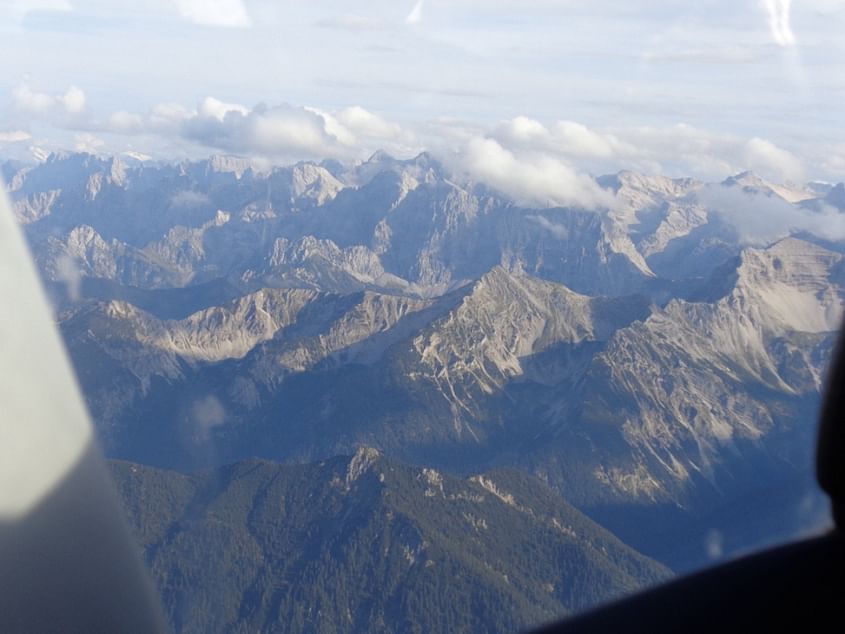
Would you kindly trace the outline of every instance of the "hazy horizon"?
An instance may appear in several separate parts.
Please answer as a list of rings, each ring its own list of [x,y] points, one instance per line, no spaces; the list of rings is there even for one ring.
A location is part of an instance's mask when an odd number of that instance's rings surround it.
[[[167,160],[196,159],[223,152],[283,165],[306,159],[363,160],[380,148],[401,159],[429,151],[458,171],[489,182],[530,177],[541,186],[552,181],[578,195],[590,176],[625,170],[717,181],[749,169],[775,182],[840,181],[845,161],[845,129],[835,121],[843,87],[830,73],[845,56],[838,34],[845,25],[845,5],[828,0],[793,3],[788,0],[709,1],[685,7],[662,1],[643,7],[607,0],[584,7],[569,1],[494,2],[429,0],[355,5],[333,1],[318,4],[256,0],[154,0],[143,5],[95,0],[7,0],[0,26],[0,50],[15,66],[0,81],[0,156],[20,158],[60,149],[109,155],[127,153]]]

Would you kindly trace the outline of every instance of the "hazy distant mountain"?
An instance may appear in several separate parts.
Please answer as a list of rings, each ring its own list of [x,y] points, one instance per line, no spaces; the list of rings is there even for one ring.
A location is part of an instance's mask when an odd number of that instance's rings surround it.
[[[668,578],[668,570],[635,552],[556,496],[534,478],[512,470],[501,470],[461,480],[428,468],[414,468],[386,458],[373,449],[361,448],[351,457],[336,458],[317,464],[285,466],[255,459],[192,476],[117,461],[111,467],[176,632],[230,631],[341,632],[513,632],[610,599]]]
[[[428,154],[400,162],[380,152],[362,164],[308,163],[262,171],[241,159],[218,157],[198,163],[152,165],[83,155],[53,156],[36,167],[4,166],[12,196],[57,306],[62,329],[107,450],[114,456],[175,469],[209,467],[257,455],[270,459],[311,461],[351,452],[362,443],[394,457],[465,475],[504,465],[524,468],[640,549],[682,568],[725,554],[810,523],[817,499],[807,483],[822,373],[842,314],[845,245],[833,235],[814,235],[815,215],[835,213],[838,187],[775,185],[746,172],[717,185],[624,172],[597,179],[617,200],[612,209],[524,208],[486,186],[449,173]],[[742,222],[743,204],[785,226],[784,213],[802,220],[792,235],[751,246]],[[756,504],[754,517],[731,521],[726,509]],[[711,530],[722,535],[723,547],[710,549],[703,538]],[[785,487],[793,493],[781,506],[772,492]]]
[[[51,279],[61,278],[60,262],[73,262],[85,275],[117,279],[128,285],[146,288],[180,287],[225,277],[251,291],[263,286],[319,286],[322,290],[346,292],[357,287],[425,295],[440,294],[475,279],[497,264],[519,267],[582,292],[614,293],[638,288],[655,277],[618,220],[587,211],[556,209],[524,210],[481,185],[451,181],[428,154],[411,161],[396,161],[382,154],[339,175],[346,185],[323,167],[306,163],[262,173],[240,163],[236,169],[220,158],[194,164],[130,166],[120,159],[103,160],[87,155],[52,155],[45,163],[16,171],[9,181],[14,207]]]

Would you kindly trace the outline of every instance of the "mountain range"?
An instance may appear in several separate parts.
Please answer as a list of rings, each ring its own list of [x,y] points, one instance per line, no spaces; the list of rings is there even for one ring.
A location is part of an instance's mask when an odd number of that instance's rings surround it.
[[[607,210],[529,206],[447,169],[428,153],[403,161],[381,153],[351,166],[328,161],[268,169],[232,156],[187,163],[160,163],[78,154],[54,154],[38,165],[2,164],[3,175],[55,307],[57,319],[108,456],[149,466],[117,466],[133,513],[143,513],[140,491],[156,481],[174,505],[206,491],[197,512],[207,513],[231,473],[317,469],[323,498],[331,492],[329,472],[365,446],[398,465],[420,465],[454,477],[454,488],[482,486],[465,479],[481,473],[531,473],[532,490],[541,486],[648,556],[680,572],[823,524],[828,514],[811,478],[811,454],[821,386],[843,310],[845,241],[823,229],[843,213],[843,185],[780,185],[745,172],[718,183],[624,172],[595,179],[616,201]],[[558,598],[554,605],[510,593],[520,624],[576,605]],[[259,621],[281,613],[242,588],[237,591]],[[143,540],[154,563],[165,534],[148,534]],[[361,620],[392,618],[384,605]],[[185,505],[157,522],[176,522]],[[277,467],[264,460],[311,466]],[[470,566],[458,557],[449,566]]]
[[[504,469],[462,480],[428,468],[414,468],[386,458],[372,448],[361,447],[353,456],[337,457],[315,464],[285,465],[254,459],[190,476],[118,461],[110,465],[171,621],[180,632],[228,631],[349,632],[510,632],[536,625],[669,578],[669,570],[636,553],[525,473]]]

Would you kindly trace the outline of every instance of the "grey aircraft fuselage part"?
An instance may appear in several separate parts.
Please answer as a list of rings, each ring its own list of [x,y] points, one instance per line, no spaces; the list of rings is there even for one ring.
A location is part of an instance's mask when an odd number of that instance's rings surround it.
[[[121,506],[95,442],[89,418],[31,257],[3,190],[0,194],[0,418],[0,632],[166,632],[157,595],[142,565],[139,549],[129,533]]]

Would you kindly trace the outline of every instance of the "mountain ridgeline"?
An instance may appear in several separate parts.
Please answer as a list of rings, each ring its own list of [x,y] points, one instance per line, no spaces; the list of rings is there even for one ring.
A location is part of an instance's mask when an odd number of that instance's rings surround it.
[[[811,484],[811,455],[820,390],[843,310],[845,241],[801,230],[755,240],[738,219],[745,213],[795,214],[808,227],[842,214],[840,185],[782,186],[746,172],[716,184],[623,172],[597,180],[616,200],[610,209],[531,207],[447,170],[427,154],[403,161],[380,153],[360,164],[307,163],[261,171],[246,160],[225,157],[171,165],[80,154],[54,155],[36,166],[4,165],[10,195],[56,307],[58,320],[108,456],[195,476],[119,464],[115,467],[158,578],[171,598],[195,615],[182,629],[202,629],[201,611],[218,622],[259,628],[277,618],[304,619],[289,583],[294,565],[329,629],[408,629],[430,606],[446,606],[442,574],[468,581],[455,591],[471,604],[511,606],[488,621],[472,621],[474,610],[443,614],[445,629],[508,629],[588,604],[660,576],[639,559],[611,558],[606,594],[597,580],[528,573],[542,559],[572,572],[544,520],[505,504],[493,518],[471,502],[421,511],[442,498],[412,495],[413,463],[461,478],[491,472],[528,496],[559,496],[641,552],[681,571],[817,526],[827,518],[822,499]],[[314,533],[288,537],[266,531],[283,516],[263,515],[263,492],[313,473],[313,509],[293,491],[273,493],[314,512]],[[372,447],[406,479],[366,489],[367,501],[346,505],[366,492],[331,482],[360,446]],[[219,604],[208,589],[189,590],[206,566],[233,567],[232,596]],[[489,541],[449,551],[468,535],[492,535],[504,526],[531,541],[497,553]],[[350,581],[361,565],[376,566],[390,591],[374,602]],[[451,488],[473,497],[484,484],[442,476]],[[327,592],[348,596],[341,613],[325,604]],[[376,535],[391,535],[387,552],[370,552]],[[227,508],[225,527],[212,522],[217,500]],[[462,537],[436,522],[450,514]],[[418,566],[411,578],[400,575],[401,565]],[[279,467],[252,458],[311,466]],[[202,558],[214,543],[221,560]],[[341,585],[328,590],[329,569]]]
[[[414,468],[389,459],[370,448],[360,448],[352,457],[338,457],[319,463],[286,466],[255,459],[191,476],[115,461],[111,468],[172,623],[179,632],[457,632],[511,632],[534,626],[668,578],[668,569],[638,554],[548,490],[540,481],[519,471],[500,470],[463,480],[426,468]]]

